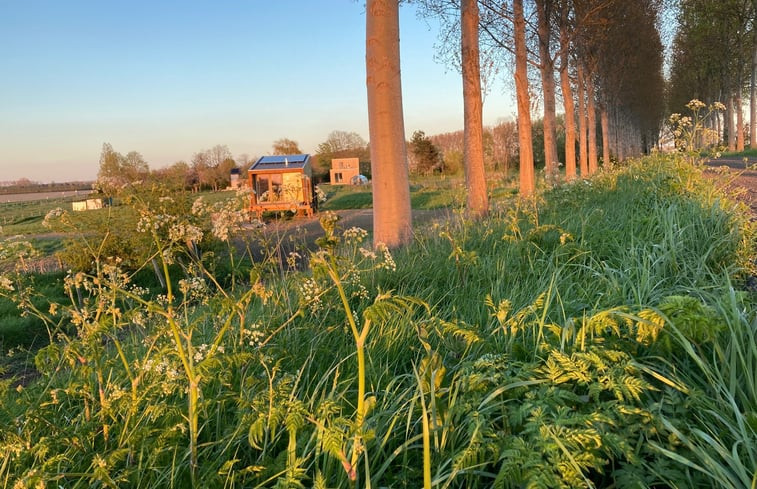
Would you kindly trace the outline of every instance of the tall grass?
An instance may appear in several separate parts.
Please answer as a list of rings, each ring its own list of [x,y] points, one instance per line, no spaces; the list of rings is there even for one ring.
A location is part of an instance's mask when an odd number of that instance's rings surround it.
[[[211,257],[188,250],[182,238],[154,220],[154,255],[173,290],[156,297],[130,284],[131,275],[103,256],[92,273],[73,274],[65,279],[71,302],[37,314],[55,326],[55,340],[34,359],[41,379],[16,389],[11,379],[0,382],[0,486],[139,487],[749,487],[755,476],[755,369],[757,358],[753,296],[745,291],[754,244],[748,220],[734,204],[712,190],[696,168],[660,156],[548,191],[531,201],[502,201],[489,219],[475,223],[454,217],[418,232],[415,244],[394,253],[371,245],[364,230],[339,228],[332,216],[324,216],[324,233],[306,271],[283,274],[264,257],[252,263],[235,258],[223,281],[215,279],[207,260],[216,260],[222,246]],[[12,296],[24,277],[8,275],[4,294]]]

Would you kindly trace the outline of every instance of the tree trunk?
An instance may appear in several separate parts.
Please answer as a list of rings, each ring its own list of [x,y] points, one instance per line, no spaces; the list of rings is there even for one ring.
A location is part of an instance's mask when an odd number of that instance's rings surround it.
[[[366,79],[369,120],[370,148],[373,185],[373,224],[374,244],[383,243],[390,247],[395,247],[409,242],[412,237],[412,226],[401,87],[399,39],[399,0],[366,0]]]
[[[516,94],[518,111],[518,128],[520,163],[520,192],[522,196],[529,196],[535,191],[535,180],[532,144],[529,91],[527,73],[527,55],[525,33],[525,22],[523,10],[523,0],[513,0],[515,56],[516,60],[515,75]]]
[[[753,149],[757,149],[757,90],[756,86],[757,82],[757,29],[754,29],[754,35],[752,57],[751,65],[750,84],[750,147]]]
[[[550,51],[550,39],[551,35],[550,20],[550,14],[552,6],[552,0],[536,0],[536,4],[538,20],[538,38],[543,101],[544,109],[543,123],[544,139],[545,175],[554,176],[556,172],[558,161],[556,137],[555,79],[554,74],[554,66]]]
[[[580,60],[577,64],[577,88],[578,104],[579,152],[580,172],[581,178],[585,178],[589,175],[588,162],[587,139],[587,127],[585,101],[585,84],[584,69]]]
[[[609,165],[611,161],[609,116],[608,112],[607,103],[605,102],[600,108],[600,115],[602,135],[602,146],[603,154],[602,158],[603,162],[603,166]]]
[[[575,109],[569,71],[569,39],[568,30],[567,7],[562,5],[560,32],[560,74],[561,88],[563,95],[565,126],[565,150],[566,180],[572,180],[576,178],[576,161],[575,146],[576,140]]]
[[[488,202],[484,164],[482,109],[479,46],[479,19],[478,0],[461,0],[461,55],[464,107],[464,164],[467,192],[467,208],[470,216],[476,218],[484,216],[488,213]]]
[[[734,116],[733,105],[733,95],[730,82],[727,78],[724,84],[724,99],[725,106],[723,126],[724,136],[724,142],[729,151],[735,151],[736,147]]]
[[[739,59],[739,67],[736,82],[736,89],[734,98],[736,114],[736,151],[740,152],[744,152],[744,124],[742,99],[743,79],[743,61]]]
[[[597,141],[596,128],[596,111],[594,78],[591,71],[586,78],[587,94],[587,118],[588,140],[588,162],[589,174],[594,174],[598,169]]]

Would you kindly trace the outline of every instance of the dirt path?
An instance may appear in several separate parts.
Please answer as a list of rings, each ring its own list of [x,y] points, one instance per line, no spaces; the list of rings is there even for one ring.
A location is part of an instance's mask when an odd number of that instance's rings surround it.
[[[320,224],[320,218],[323,213],[310,217],[304,217],[287,220],[268,220],[262,233],[269,242],[268,246],[275,245],[278,249],[278,254],[282,262],[290,251],[302,251],[303,246],[309,250],[317,249],[316,240],[325,234]],[[351,209],[334,211],[339,217],[338,227],[343,230],[353,227],[363,228],[371,234],[373,227],[373,209]],[[446,208],[430,210],[412,210],[414,228],[418,229],[437,221],[445,221],[454,217],[452,210]],[[263,251],[258,244],[252,244],[243,237],[237,239],[235,243],[239,251],[244,251],[249,247],[255,259],[261,259]]]
[[[757,158],[744,158],[722,157],[707,161],[705,164],[713,169],[725,167],[730,175],[734,177],[731,187],[737,197],[748,205],[752,210],[753,214],[757,220],[757,165]]]

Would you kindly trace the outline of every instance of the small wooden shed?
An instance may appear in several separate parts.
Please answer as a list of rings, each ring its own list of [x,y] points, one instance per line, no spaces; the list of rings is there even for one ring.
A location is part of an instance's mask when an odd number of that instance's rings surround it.
[[[316,204],[313,197],[312,169],[310,155],[306,154],[297,154],[293,155],[281,155],[265,156],[258,159],[248,171],[249,185],[252,190],[250,200],[250,211],[259,218],[267,211],[291,211],[298,215],[310,216],[314,213]]]

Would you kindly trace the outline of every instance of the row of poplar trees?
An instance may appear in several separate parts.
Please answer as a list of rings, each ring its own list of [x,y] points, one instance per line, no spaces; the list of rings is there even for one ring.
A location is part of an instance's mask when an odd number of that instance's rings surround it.
[[[662,0],[416,0],[422,14],[439,18],[450,56],[461,69],[464,105],[464,167],[467,190],[467,211],[470,218],[480,218],[488,213],[483,145],[482,114],[482,82],[489,83],[499,74],[501,66],[515,66],[505,72],[513,77],[517,99],[520,158],[520,192],[524,197],[534,193],[535,177],[531,139],[531,109],[534,105],[533,94],[539,92],[543,113],[546,174],[557,173],[556,104],[560,94],[565,115],[566,154],[565,171],[567,179],[591,175],[599,166],[597,122],[600,118],[602,160],[609,161],[612,154],[619,159],[643,152],[655,143],[664,110],[663,48],[658,28]],[[399,0],[367,0],[366,5],[366,70],[374,207],[374,242],[394,247],[410,241],[412,229],[401,90],[399,46]]]
[[[670,84],[670,104],[672,111],[683,112],[682,107],[692,98],[697,98],[709,105],[718,101],[726,107],[725,116],[711,119],[722,142],[732,151],[744,151],[747,134],[744,113],[744,95],[749,94],[749,143],[752,148],[757,148],[757,103],[756,96],[757,74],[757,0],[681,0],[677,19],[678,29],[673,43]]]

